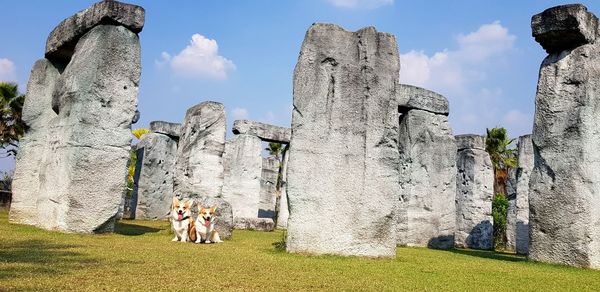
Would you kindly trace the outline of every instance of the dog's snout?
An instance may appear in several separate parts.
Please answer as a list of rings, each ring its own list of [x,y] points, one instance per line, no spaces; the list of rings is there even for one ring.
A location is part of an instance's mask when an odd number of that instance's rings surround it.
[[[181,214],[184,212],[181,210],[179,210],[178,213]]]

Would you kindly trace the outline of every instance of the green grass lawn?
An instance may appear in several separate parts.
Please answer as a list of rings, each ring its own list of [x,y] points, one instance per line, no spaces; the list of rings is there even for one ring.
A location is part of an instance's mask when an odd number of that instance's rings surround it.
[[[512,255],[468,250],[439,251],[422,248],[397,248],[397,259],[369,259],[328,256],[306,256],[286,253],[278,248],[283,234],[279,232],[266,233],[246,231],[235,231],[233,240],[220,244],[202,245],[172,242],[168,222],[122,221],[114,234],[96,235],[80,235],[49,232],[28,226],[9,224],[6,212],[0,212],[0,290],[138,290],[142,291],[207,289],[214,290],[288,290],[402,290],[425,291],[475,291],[506,290],[555,291],[560,290],[581,291],[600,290],[600,271],[582,269],[528,262],[524,258]]]

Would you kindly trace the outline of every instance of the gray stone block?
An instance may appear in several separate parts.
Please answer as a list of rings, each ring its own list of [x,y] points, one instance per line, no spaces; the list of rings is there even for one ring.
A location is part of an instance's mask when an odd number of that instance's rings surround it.
[[[455,137],[459,148],[457,155],[457,170],[456,219],[455,246],[460,248],[493,249],[493,225],[492,208],[494,173],[490,158],[487,152],[479,148],[481,141],[485,141],[485,137],[474,135],[458,135]],[[473,148],[469,148],[459,147],[462,145],[473,145]]]
[[[397,103],[395,93],[399,77],[399,61],[397,44],[394,35],[377,32],[372,26],[352,33],[333,24],[313,24],[306,34],[294,74],[294,107],[292,119],[292,137],[288,170],[288,181],[287,192],[290,211],[287,234],[287,251],[314,254],[333,254],[351,256],[394,257],[396,252],[395,211],[395,199],[399,193],[398,123]]]
[[[74,53],[75,46],[81,37],[97,25],[106,24],[124,26],[136,34],[140,32],[144,25],[145,12],[143,8],[139,6],[123,3],[116,1],[101,1],[82,11],[62,21],[50,34],[47,39],[45,52],[46,58],[68,61]]]
[[[417,109],[437,114],[448,115],[449,113],[449,109],[448,100],[443,96],[432,91],[415,86],[403,84],[398,84],[397,95],[399,107],[407,109]]]
[[[225,148],[226,122],[224,106],[220,103],[208,101],[194,106],[187,110],[185,118],[181,128],[174,179],[174,193],[179,196],[185,196],[192,193],[214,197],[221,197],[222,193],[224,172],[223,163],[223,155]]]
[[[600,187],[600,154],[598,150],[600,121],[600,82],[600,43],[583,44],[570,50],[547,56],[541,65],[536,97],[536,108],[532,138],[535,165],[531,174],[529,195],[530,211],[529,219],[530,233],[529,258],[538,261],[581,267],[600,268]],[[567,26],[572,24],[570,18],[560,19],[559,26]]]
[[[235,218],[239,217],[256,218],[258,217],[261,186],[262,162],[262,144],[260,139],[256,136],[244,134],[240,134],[235,136],[227,142],[224,158],[225,166],[225,181],[223,189],[223,198],[232,204],[233,212]]]
[[[151,122],[150,123],[150,130],[151,132],[163,134],[168,136],[174,139],[178,140],[181,135],[181,124],[179,123],[173,123],[162,121],[153,121]]]
[[[233,126],[233,130],[232,130],[234,134],[248,134],[256,136],[267,142],[286,143],[286,144],[290,142],[291,130],[290,128],[281,127],[262,123],[248,120],[235,120]]]
[[[135,212],[135,219],[158,220],[165,219],[170,211],[173,195],[173,175],[175,167],[177,148],[177,142],[166,135],[155,133],[148,133],[143,135],[137,145],[137,149],[138,157],[136,171],[139,169],[139,177],[136,185],[134,191],[137,202]]]
[[[270,218],[275,219],[276,204],[278,195],[277,190],[277,183],[278,179],[280,162],[273,157],[262,158],[262,172],[260,183],[260,196],[258,208],[258,218]]]
[[[584,5],[578,4],[569,4],[553,7],[533,16],[531,21],[532,35],[539,44],[550,54],[572,49],[585,44],[594,43],[598,35],[598,19],[594,14],[590,13]]]
[[[269,232],[274,230],[274,221],[270,218],[252,218],[236,217],[234,220],[234,229],[250,230],[261,231],[265,231]]]
[[[399,153],[400,157],[400,182],[401,190],[398,205],[397,237],[399,245],[414,246],[424,246],[445,249],[454,247],[454,236],[456,221],[455,199],[456,195],[456,159],[457,151],[447,116],[420,110],[412,110],[400,115]]]

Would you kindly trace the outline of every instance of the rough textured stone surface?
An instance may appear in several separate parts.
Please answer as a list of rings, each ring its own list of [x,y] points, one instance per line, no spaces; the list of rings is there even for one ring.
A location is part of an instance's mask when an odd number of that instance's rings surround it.
[[[593,14],[587,11],[586,7],[580,4],[571,4],[553,7],[546,10],[539,14],[533,16],[531,24],[533,38],[549,53],[557,53],[561,51],[575,48],[582,45],[595,42],[598,35],[598,18]]]
[[[490,158],[487,152],[483,149],[485,137],[474,135],[458,135],[456,138],[458,147],[457,162],[457,180],[456,208],[457,214],[456,219],[455,246],[463,248],[488,249],[493,249],[493,219],[491,213],[492,209],[493,187],[493,170]],[[472,145],[474,148],[465,148],[464,145]]]
[[[277,181],[279,173],[279,161],[272,157],[262,159],[262,172],[260,184],[260,198],[258,208],[258,218],[270,218],[275,219],[275,213],[277,197]]]
[[[443,96],[432,91],[411,85],[399,84],[397,91],[397,97],[399,106],[408,109],[418,109],[430,112],[444,115],[448,115],[449,111],[449,107],[447,99]]]
[[[581,267],[600,268],[600,171],[600,154],[598,150],[600,121],[600,44],[596,42],[577,47],[570,51],[564,51],[547,56],[541,65],[536,97],[536,110],[532,138],[535,164],[531,174],[529,199],[530,207],[530,235],[529,258],[533,260]],[[542,15],[541,23],[555,21],[551,18],[547,19]]]
[[[217,198],[195,194],[193,194],[188,197],[193,199],[195,203],[192,210],[194,215],[193,216],[195,219],[198,214],[198,206],[207,208],[217,206],[215,214],[216,216],[215,223],[215,227],[219,234],[221,239],[229,239],[232,237],[234,226],[234,222],[232,209],[231,204],[225,200]]]
[[[242,134],[234,136],[230,141],[227,141],[224,159],[225,163],[225,183],[223,189],[223,198],[232,204],[234,217],[258,218],[261,187],[262,163],[262,147],[261,140],[257,137],[252,135]]]
[[[397,102],[395,91],[399,77],[399,60],[397,46],[394,35],[378,32],[372,27],[350,32],[332,24],[313,24],[306,34],[294,75],[294,107],[292,119],[292,136],[288,172],[288,197],[290,209],[286,244],[289,252],[381,257],[394,257],[396,244],[395,225],[395,199],[399,194],[398,124]]]
[[[150,131],[157,133],[163,134],[169,136],[174,139],[179,139],[179,138],[181,134],[181,124],[177,123],[173,123],[162,121],[154,121],[150,122]]]
[[[267,142],[289,143],[291,135],[291,129],[262,123],[248,120],[235,120],[233,126],[233,134],[248,134],[256,136]]]
[[[518,166],[517,170],[516,207],[516,217],[515,240],[515,249],[518,254],[528,254],[529,250],[529,185],[531,172],[534,166],[534,155],[531,135],[525,135],[518,138]]]
[[[287,172],[289,160],[289,146],[284,149],[282,159],[282,166],[280,170],[281,181],[280,192],[278,203],[277,218],[276,223],[276,227],[282,229],[287,229],[287,224],[289,216],[289,210],[287,194]]]
[[[397,237],[399,245],[418,246],[426,246],[434,248],[452,248],[454,244],[454,234],[456,223],[455,199],[456,195],[456,144],[449,125],[447,116],[420,110],[411,110],[400,114],[399,148],[400,160],[400,183],[401,189],[398,201],[398,208]]]
[[[38,219],[38,199],[40,195],[39,190],[41,182],[46,177],[41,168],[48,151],[49,122],[57,116],[51,107],[53,91],[57,80],[60,76],[59,72],[51,62],[45,59],[41,59],[34,64],[27,87],[26,97],[22,111],[23,119],[29,128],[21,139],[12,184],[12,200],[10,212],[10,221],[25,224],[37,225]]]
[[[223,180],[223,155],[225,148],[226,122],[224,106],[220,103],[208,101],[199,104],[188,109],[181,129],[174,179],[174,191],[177,196],[194,193],[214,197],[222,196]]]
[[[103,1],[97,3],[86,9],[62,21],[50,34],[47,40],[45,53],[47,58],[67,60],[73,55],[75,46],[80,38],[97,25],[106,24],[120,25],[126,27],[134,33],[139,33],[142,29],[144,24],[145,12],[143,8],[139,6],[113,1]]]
[[[138,36],[123,26],[105,25],[97,25],[83,36],[76,45],[74,55],[55,84],[52,103],[59,114],[48,122],[48,147],[40,171],[40,183],[37,200],[38,213],[43,215],[36,224],[44,228],[72,232],[102,232],[112,230],[126,184],[125,180],[129,155],[131,137],[130,126],[136,111],[138,87],[140,74],[140,49]]]
[[[166,135],[155,133],[148,133],[143,135],[137,145],[137,167],[140,171],[137,183],[134,187],[137,199],[135,214],[135,219],[148,219],[152,220],[161,219],[165,219],[169,212],[173,196],[173,175],[175,166],[177,150],[177,142]]]
[[[236,217],[234,221],[235,222],[234,227],[236,229],[250,230],[261,231],[273,231],[275,226],[274,221],[270,218],[252,218]]]
[[[516,201],[517,195],[516,191],[517,179],[517,169],[513,168],[508,171],[508,178],[506,182],[506,197],[508,201],[507,218],[507,223],[505,235],[507,240],[505,247],[507,251],[515,251],[516,247],[516,238],[517,216],[517,206]]]

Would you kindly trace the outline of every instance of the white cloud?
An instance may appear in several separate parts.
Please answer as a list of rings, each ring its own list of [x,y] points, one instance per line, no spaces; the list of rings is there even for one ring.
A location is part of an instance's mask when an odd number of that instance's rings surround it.
[[[373,9],[378,8],[382,6],[388,5],[392,5],[394,2],[394,0],[326,0],[331,4],[337,7],[354,9],[359,8]]]
[[[459,49],[453,50],[446,49],[428,56],[422,51],[413,50],[400,56],[401,63],[400,82],[426,87],[445,92],[464,94],[468,82],[471,83],[485,79],[486,73],[482,65],[505,55],[513,49],[516,37],[510,33],[497,21],[490,24],[482,25],[477,31],[464,35],[459,35],[456,40]]]
[[[161,53],[161,59],[155,61],[156,65],[161,67],[168,63],[175,74],[185,77],[199,79],[205,78],[212,79],[223,80],[227,78],[228,74],[236,68],[233,62],[220,55],[218,51],[219,48],[216,40],[210,39],[198,34],[194,34],[189,45],[178,54],[173,56],[166,52]]]
[[[232,120],[237,120],[248,119],[249,116],[248,111],[247,109],[243,108],[235,107],[231,112]]]
[[[455,49],[445,49],[428,55],[424,51],[412,50],[400,56],[401,63],[400,82],[419,86],[436,91],[444,95],[449,99],[451,111],[450,118],[455,133],[483,133],[486,127],[502,126],[504,114],[502,107],[506,102],[503,91],[493,81],[494,72],[498,65],[505,61],[514,49],[516,37],[497,21],[480,26],[476,31],[466,34],[459,34],[455,39]]]
[[[10,60],[5,58],[0,58],[0,81],[9,81],[13,82],[16,81],[16,71],[14,63]]]

